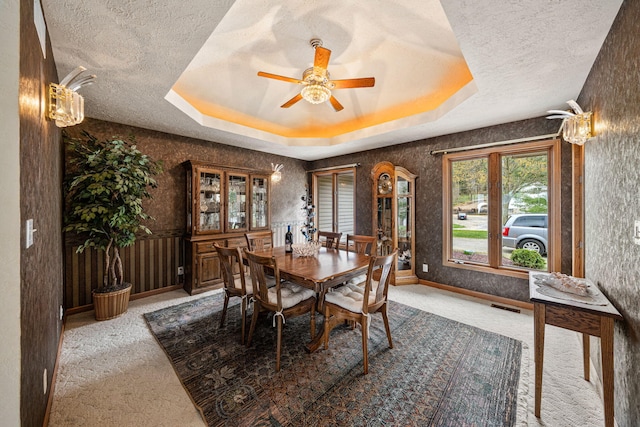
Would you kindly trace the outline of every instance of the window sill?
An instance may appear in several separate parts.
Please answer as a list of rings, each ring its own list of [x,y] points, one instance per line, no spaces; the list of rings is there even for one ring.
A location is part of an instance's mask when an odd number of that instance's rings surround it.
[[[476,271],[484,273],[496,274],[506,276],[524,279],[528,279],[530,270],[521,270],[508,267],[500,267],[496,268],[464,261],[459,261],[447,260],[442,264],[446,267],[458,268],[463,269]]]

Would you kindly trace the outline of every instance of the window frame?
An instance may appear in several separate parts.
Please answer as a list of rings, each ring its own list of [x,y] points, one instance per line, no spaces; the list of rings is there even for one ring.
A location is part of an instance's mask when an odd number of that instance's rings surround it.
[[[331,169],[313,172],[312,177],[313,200],[315,201],[316,211],[316,220],[318,231],[320,231],[319,222],[320,198],[319,200],[318,182],[317,178],[321,176],[323,177],[330,176],[332,177],[332,230],[323,230],[321,231],[341,232],[338,230],[340,217],[339,207],[338,186],[338,176],[344,174],[352,174],[353,178],[352,214],[352,225],[355,235],[356,223],[356,167],[347,167],[343,168]],[[343,236],[341,237],[341,241],[346,241],[346,235],[343,231]]]
[[[501,163],[503,155],[526,154],[546,151],[548,160],[548,196],[548,234],[547,265],[549,271],[559,271],[561,263],[561,148],[559,139],[546,140],[483,148],[446,154],[443,157],[443,254],[443,266],[459,268],[528,279],[529,269],[500,265],[502,260],[502,240]],[[467,261],[455,260],[451,257],[453,243],[452,222],[453,217],[452,198],[452,161],[471,160],[478,158],[488,158],[488,190],[489,194],[488,213],[488,264],[478,264]]]

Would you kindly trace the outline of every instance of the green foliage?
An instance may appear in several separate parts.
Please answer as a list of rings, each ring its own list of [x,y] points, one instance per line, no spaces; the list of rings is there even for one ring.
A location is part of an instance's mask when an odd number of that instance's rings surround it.
[[[452,198],[454,201],[454,206],[471,202],[479,194],[487,194],[488,170],[488,162],[486,158],[458,161],[453,162],[452,167]]]
[[[525,205],[524,211],[527,213],[548,213],[548,205],[547,200],[543,197],[533,197],[526,195],[522,196],[522,200]]]
[[[65,198],[66,206],[64,231],[82,234],[85,239],[76,251],[81,252],[88,248],[95,248],[105,251],[106,267],[113,268],[108,262],[120,262],[117,248],[129,246],[134,243],[138,232],[152,233],[141,221],[154,219],[143,211],[142,202],[151,196],[148,190],[157,187],[157,182],[153,176],[162,172],[162,164],[141,153],[137,148],[133,136],[128,141],[123,139],[99,140],[85,131],[82,138],[71,138],[65,132],[63,136],[67,146],[70,167],[65,180]],[[109,250],[112,246],[115,251],[113,259],[109,261]]]
[[[545,261],[543,257],[536,251],[531,250],[527,249],[514,249],[511,255],[511,261],[516,265],[521,266],[526,268],[537,269],[541,269],[545,267]]]
[[[501,175],[501,187],[503,222],[509,217],[509,203],[521,190],[533,185],[545,185],[548,181],[548,160],[546,154],[533,153],[524,155],[503,155],[500,167]],[[454,161],[452,167],[452,198],[454,206],[471,202],[478,199],[478,195],[488,195],[488,162],[487,158]],[[533,211],[527,208],[526,212],[537,213],[540,206],[532,206]]]

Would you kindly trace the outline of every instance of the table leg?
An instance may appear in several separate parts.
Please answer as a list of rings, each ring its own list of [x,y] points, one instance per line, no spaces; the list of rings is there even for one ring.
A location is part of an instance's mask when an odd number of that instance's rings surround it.
[[[316,319],[316,324],[320,323],[320,332],[316,332],[315,338],[314,338],[308,343],[304,347],[306,352],[312,353],[319,349],[323,343],[324,331],[324,322],[325,320],[323,315],[323,321],[319,323]],[[317,314],[321,314],[318,311]]]
[[[535,383],[535,403],[534,412],[536,417],[540,418],[541,397],[542,383],[544,348],[545,320],[545,308],[544,304],[536,303],[534,305],[534,341]]]
[[[587,333],[583,333],[583,363],[584,377],[586,381],[590,381],[590,337]]]
[[[602,364],[602,378],[604,407],[605,423],[605,427],[614,427],[614,380],[613,357],[613,345],[614,319],[609,317],[601,316],[600,334],[601,342]]]

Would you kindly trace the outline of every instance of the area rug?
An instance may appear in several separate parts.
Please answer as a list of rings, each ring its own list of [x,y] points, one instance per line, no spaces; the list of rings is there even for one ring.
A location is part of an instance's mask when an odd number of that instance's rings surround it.
[[[218,294],[145,314],[145,318],[152,332],[166,353],[187,392],[209,426],[515,426],[518,407],[518,388],[523,351],[522,342],[390,301],[389,315],[394,348],[389,350],[381,316],[372,316],[369,346],[369,375],[363,375],[361,333],[347,326],[335,328],[331,335],[328,350],[321,349],[313,354],[306,353],[302,345],[310,340],[309,315],[285,319],[280,372],[275,373],[276,335],[271,318],[260,319],[250,348],[240,344],[240,311],[237,305],[229,307],[225,327],[219,328],[223,297]]]

